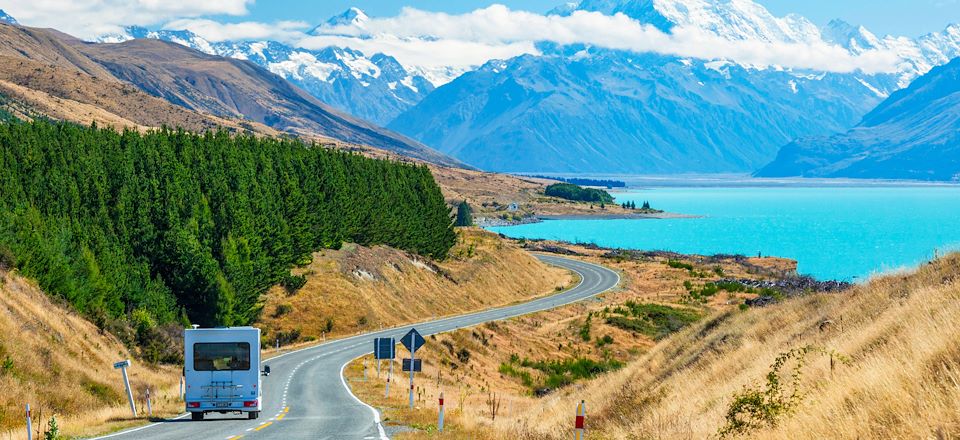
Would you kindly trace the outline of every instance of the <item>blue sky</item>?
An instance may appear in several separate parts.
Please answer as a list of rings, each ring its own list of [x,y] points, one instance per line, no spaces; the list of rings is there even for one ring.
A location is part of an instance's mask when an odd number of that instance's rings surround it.
[[[941,30],[949,24],[960,22],[960,0],[757,0],[775,14],[781,16],[793,12],[803,15],[818,24],[824,24],[834,18],[840,18],[855,24],[862,24],[879,35],[890,34],[914,37]],[[426,10],[457,13],[469,11],[496,3],[505,4],[511,8],[543,13],[566,0],[405,0],[258,0],[250,9],[252,15],[245,17],[224,17],[225,22],[254,19],[262,21],[285,20],[300,20],[318,23],[353,6],[363,9],[373,16],[394,16],[404,5]]]

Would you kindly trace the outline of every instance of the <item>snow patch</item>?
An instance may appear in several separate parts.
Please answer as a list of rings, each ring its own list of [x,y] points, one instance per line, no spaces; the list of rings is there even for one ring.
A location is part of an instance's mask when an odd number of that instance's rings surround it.
[[[298,51],[291,53],[289,59],[285,61],[272,63],[268,64],[268,70],[276,74],[286,77],[302,80],[306,77],[311,77],[316,78],[322,81],[331,82],[331,77],[335,72],[343,70],[339,65],[321,62],[313,54]]]
[[[416,93],[420,93],[419,92],[418,88],[413,84],[414,77],[408,75],[401,80],[401,84],[402,84],[409,89]]]
[[[879,90],[860,77],[856,77],[857,81],[869,90],[876,95],[881,98],[887,98],[889,95]]]

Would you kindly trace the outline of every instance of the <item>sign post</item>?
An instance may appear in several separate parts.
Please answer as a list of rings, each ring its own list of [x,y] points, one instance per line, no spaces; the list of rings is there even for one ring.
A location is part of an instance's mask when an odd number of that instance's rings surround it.
[[[374,338],[374,356],[377,361],[378,367],[378,378],[379,376],[380,359],[388,359],[390,366],[385,389],[385,398],[389,396],[389,389],[393,368],[393,359],[395,358],[396,342],[394,338]]]
[[[412,328],[406,335],[401,338],[401,343],[409,350],[410,354],[409,364],[410,378],[409,401],[410,410],[414,408],[414,375],[416,368],[416,363],[415,352],[424,345],[425,340],[419,332],[414,328]]]
[[[128,377],[127,369],[131,364],[129,359],[114,363],[114,369],[121,369],[122,375],[128,398],[131,411],[132,411],[133,417],[137,418],[137,413],[133,396]]]

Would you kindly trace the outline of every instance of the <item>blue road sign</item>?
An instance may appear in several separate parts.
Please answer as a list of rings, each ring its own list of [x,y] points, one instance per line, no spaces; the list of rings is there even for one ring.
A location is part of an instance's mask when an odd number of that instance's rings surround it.
[[[413,372],[422,372],[422,359],[414,359]],[[406,358],[402,360],[402,372],[406,372],[410,371],[410,363],[411,359]]]
[[[417,330],[412,328],[406,335],[401,338],[401,343],[412,353],[416,352],[419,348],[423,346],[425,342],[425,340],[421,334]]]
[[[396,349],[395,347],[396,343],[394,338],[374,338],[374,351],[375,359],[394,359]]]

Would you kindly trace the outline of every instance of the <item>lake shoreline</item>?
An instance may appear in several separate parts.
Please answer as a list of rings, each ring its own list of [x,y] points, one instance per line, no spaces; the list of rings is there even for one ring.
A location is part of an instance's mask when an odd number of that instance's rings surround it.
[[[547,221],[568,220],[634,220],[647,219],[651,220],[674,219],[693,219],[702,218],[705,216],[665,212],[660,213],[594,214],[572,214],[538,215],[529,217],[519,220],[507,220],[499,218],[492,218],[480,217],[476,218],[474,222],[476,226],[484,228],[491,227],[504,227],[524,225],[539,223]]]

